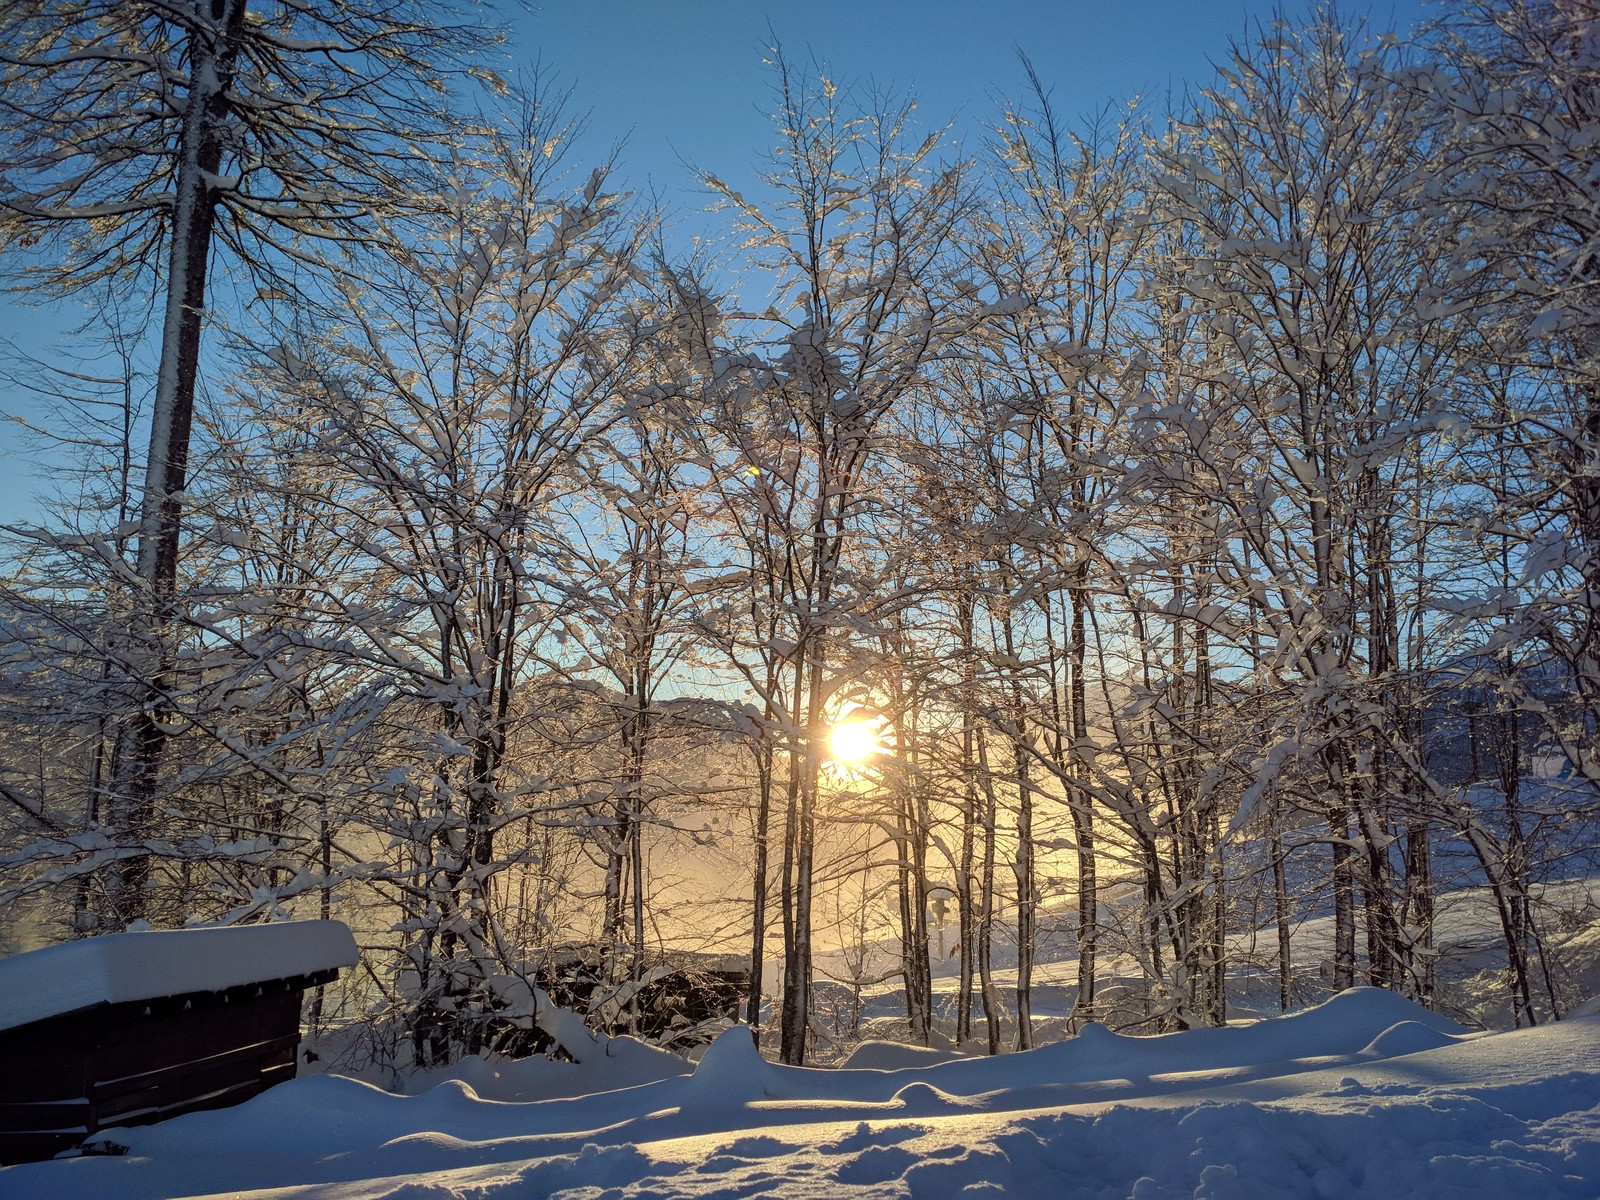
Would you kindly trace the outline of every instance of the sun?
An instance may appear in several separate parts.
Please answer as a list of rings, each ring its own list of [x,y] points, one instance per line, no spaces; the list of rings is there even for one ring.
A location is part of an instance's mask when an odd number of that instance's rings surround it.
[[[860,765],[881,752],[883,747],[876,730],[871,722],[858,719],[847,719],[833,725],[829,733],[829,746],[831,759],[837,763],[848,766]]]

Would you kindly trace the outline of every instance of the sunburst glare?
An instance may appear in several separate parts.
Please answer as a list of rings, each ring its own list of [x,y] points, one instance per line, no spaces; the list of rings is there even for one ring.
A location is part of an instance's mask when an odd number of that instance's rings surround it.
[[[846,719],[832,726],[829,735],[830,756],[834,762],[847,766],[859,766],[884,750],[877,730],[871,722],[860,719]]]

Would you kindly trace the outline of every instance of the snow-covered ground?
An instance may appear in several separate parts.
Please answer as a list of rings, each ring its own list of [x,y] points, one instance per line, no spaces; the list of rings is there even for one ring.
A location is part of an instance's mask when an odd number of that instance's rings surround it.
[[[764,1063],[741,1028],[722,1034],[695,1067],[625,1038],[597,1044],[581,1064],[466,1062],[458,1077],[408,1097],[335,1075],[297,1079],[239,1107],[106,1134],[129,1151],[121,1157],[89,1157],[0,1169],[0,1197],[12,1200],[172,1200],[177,1197],[346,1200],[599,1200],[603,1197],[851,1197],[1232,1198],[1440,1197],[1449,1200],[1600,1197],[1600,1016],[1584,1013],[1536,1029],[1475,1035],[1393,994],[1360,988],[1302,1012],[1239,1026],[1133,1039],[1090,1025],[1079,1036],[1019,1055],[955,1059],[878,1043],[858,1049],[852,1061],[880,1069],[801,1070]]]

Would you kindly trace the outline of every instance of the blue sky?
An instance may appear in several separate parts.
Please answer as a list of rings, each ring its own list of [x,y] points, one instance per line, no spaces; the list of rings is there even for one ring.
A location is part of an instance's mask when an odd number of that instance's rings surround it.
[[[1210,63],[1225,59],[1229,44],[1274,12],[1270,0],[808,0],[783,4],[753,0],[552,0],[511,10],[513,62],[540,61],[557,85],[571,89],[571,112],[588,118],[588,132],[575,148],[578,162],[593,161],[623,139],[619,167],[634,189],[654,191],[671,209],[690,215],[706,203],[686,163],[741,185],[759,165],[769,142],[770,71],[762,61],[775,37],[792,63],[821,63],[835,81],[879,86],[917,97],[921,118],[931,126],[953,123],[953,132],[975,150],[1001,99],[1024,94],[1018,48],[1029,54],[1061,115],[1074,120],[1139,94],[1158,107],[1211,76]],[[45,455],[14,420],[0,420],[0,523],[34,518],[32,497],[48,486]],[[35,354],[53,357],[59,333],[72,319],[30,310],[0,296],[0,334],[22,342]],[[1423,15],[1425,0],[1382,0],[1371,6],[1347,2],[1348,12],[1371,11],[1371,25],[1405,30]],[[36,416],[32,401],[0,381],[0,417]],[[1283,0],[1282,11],[1296,18],[1311,8],[1309,0]]]
[[[732,180],[750,171],[768,143],[770,75],[762,60],[774,36],[795,64],[818,60],[836,81],[882,85],[917,97],[921,117],[932,126],[950,121],[970,142],[978,138],[1002,97],[1022,97],[1024,82],[1016,52],[1028,53],[1062,114],[1071,119],[1139,95],[1160,106],[1170,93],[1176,103],[1187,82],[1208,80],[1211,63],[1226,58],[1228,44],[1274,11],[1262,0],[813,0],[781,4],[736,0],[549,0],[514,20],[516,41],[526,54],[540,56],[573,91],[573,109],[590,114],[592,143],[628,136],[621,163],[632,179],[653,184],[679,205],[698,203],[682,160]],[[1422,14],[1422,0],[1379,1],[1370,8],[1373,25],[1406,29]],[[1281,6],[1292,17],[1310,11],[1308,0],[1289,0]],[[1346,2],[1346,12],[1369,11],[1365,4]]]

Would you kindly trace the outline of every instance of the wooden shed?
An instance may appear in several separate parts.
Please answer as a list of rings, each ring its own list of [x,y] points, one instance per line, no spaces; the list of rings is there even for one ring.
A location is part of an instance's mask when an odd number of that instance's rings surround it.
[[[81,1145],[102,1129],[157,1121],[186,1112],[237,1104],[296,1074],[302,992],[335,979],[340,969],[356,963],[357,950],[348,928],[336,921],[312,921],[220,928],[109,934],[0,959],[0,1165],[40,1160]]]

